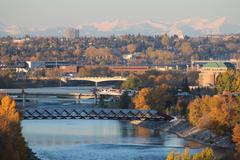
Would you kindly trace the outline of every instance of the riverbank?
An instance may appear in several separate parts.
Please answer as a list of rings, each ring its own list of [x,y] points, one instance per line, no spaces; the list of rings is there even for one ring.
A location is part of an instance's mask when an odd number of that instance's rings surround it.
[[[27,151],[28,153],[28,160],[42,160],[35,155],[37,154],[33,152],[31,148],[30,150],[29,146]]]
[[[157,129],[166,132],[168,132],[176,134],[180,137],[203,144],[207,146],[214,147],[218,147],[232,149],[236,146],[232,143],[230,134],[229,136],[219,136],[213,133],[212,131],[204,129],[200,129],[196,127],[191,126],[185,119],[180,119],[170,122],[166,122],[160,121],[162,122],[146,121],[131,121],[132,124],[151,129]]]

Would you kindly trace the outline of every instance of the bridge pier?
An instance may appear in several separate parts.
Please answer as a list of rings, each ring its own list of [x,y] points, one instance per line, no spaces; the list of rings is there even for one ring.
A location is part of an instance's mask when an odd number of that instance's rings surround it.
[[[95,103],[96,106],[98,103],[98,96],[96,92],[94,95],[95,99],[94,97]]]
[[[22,89],[22,106],[25,107],[25,99],[26,101],[25,96],[26,96],[25,93],[24,89]]]
[[[81,98],[81,93],[77,96],[76,100],[76,104],[80,104]]]
[[[98,87],[98,82],[95,82],[95,87]]]

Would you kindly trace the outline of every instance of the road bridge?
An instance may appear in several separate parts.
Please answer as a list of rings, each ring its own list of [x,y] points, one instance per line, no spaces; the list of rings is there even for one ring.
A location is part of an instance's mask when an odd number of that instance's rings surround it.
[[[82,93],[80,91],[74,92],[65,91],[51,90],[46,90],[42,91],[26,89],[5,89],[1,92],[9,95],[15,100],[22,101],[22,106],[25,106],[26,103],[24,102],[29,101],[37,101],[42,99],[46,100],[50,100],[69,101],[75,101],[76,103],[80,103],[81,99],[95,99],[95,104],[97,101],[97,95],[92,92],[88,92]]]
[[[125,77],[63,77],[61,78],[60,78],[62,82],[68,83],[66,82],[71,81],[86,81],[95,82],[95,84],[97,87],[98,83],[102,82],[113,81],[125,81],[128,79]]]
[[[73,109],[69,108],[65,109],[61,108],[57,109],[52,109],[48,108],[50,109],[25,109],[21,111],[23,120],[33,120],[54,119],[85,119],[106,120],[142,120],[157,121],[164,120],[169,121],[173,119],[174,118],[166,114],[153,110],[147,110],[125,109],[102,109],[98,108],[84,109]]]

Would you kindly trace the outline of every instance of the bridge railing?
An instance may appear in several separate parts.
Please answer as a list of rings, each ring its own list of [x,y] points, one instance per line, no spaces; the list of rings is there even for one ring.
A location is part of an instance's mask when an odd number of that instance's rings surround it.
[[[29,109],[31,110],[26,110],[22,111],[23,119],[29,120],[34,119],[92,119],[113,120],[148,120],[152,121],[165,120],[170,120],[174,119],[172,117],[162,113],[156,111],[150,110],[134,110],[114,109],[97,109],[99,110],[93,109],[55,109],[51,110],[47,109]]]

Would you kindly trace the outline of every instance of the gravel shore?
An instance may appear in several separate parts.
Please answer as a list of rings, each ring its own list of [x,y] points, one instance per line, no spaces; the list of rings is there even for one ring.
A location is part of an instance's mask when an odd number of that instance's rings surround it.
[[[152,121],[131,121],[132,124],[151,129],[157,129],[161,130],[165,132],[168,132],[176,134],[180,137],[184,138],[188,140],[196,141],[197,142],[208,146],[215,147],[229,148],[233,149],[235,147],[234,143],[232,143],[230,134],[229,136],[219,136],[213,133],[212,131],[204,129],[200,129],[196,127],[191,126],[185,119],[179,119],[171,122],[161,121],[156,122]]]

